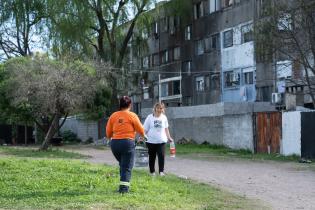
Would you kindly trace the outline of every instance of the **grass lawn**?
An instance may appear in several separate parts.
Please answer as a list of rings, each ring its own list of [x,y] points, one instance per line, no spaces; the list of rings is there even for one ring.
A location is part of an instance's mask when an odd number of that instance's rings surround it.
[[[43,158],[64,158],[77,159],[88,158],[89,156],[82,155],[77,153],[69,152],[63,150],[55,149],[49,149],[46,151],[42,151],[38,150],[38,148],[15,147],[0,146],[0,154],[7,155],[12,155],[18,157],[24,157]]]
[[[176,155],[178,155],[182,157],[187,157],[201,159],[222,158],[222,159],[227,158],[239,158],[251,160],[263,160],[286,161],[293,161],[297,162],[300,158],[301,157],[295,156],[285,156],[278,154],[253,154],[251,151],[247,150],[235,150],[227,148],[227,147],[215,145],[208,145],[186,144],[177,144],[176,147]]]
[[[95,165],[77,160],[61,159],[51,159],[52,156],[56,157],[60,157],[60,151],[54,150],[47,153],[47,158],[43,155],[38,156],[36,152],[28,153],[25,151],[20,151],[21,153],[34,155],[36,159],[29,157],[19,157],[22,155],[17,155],[18,151],[12,152],[0,146],[0,153],[11,153],[10,157],[7,156],[0,159],[0,209],[158,209],[238,209],[263,209],[256,202],[250,201],[242,197],[231,194],[206,185],[197,183],[190,180],[185,180],[169,175],[165,177],[151,177],[145,171],[139,170],[134,170],[132,179],[131,192],[128,194],[122,195],[116,192],[119,184],[119,177],[117,167],[113,167],[101,165]],[[67,152],[62,152],[61,156],[65,157]]]

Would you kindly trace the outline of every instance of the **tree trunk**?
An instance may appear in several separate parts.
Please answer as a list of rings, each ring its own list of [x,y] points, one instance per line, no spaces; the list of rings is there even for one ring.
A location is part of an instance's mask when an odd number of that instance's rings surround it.
[[[51,142],[51,140],[57,131],[59,126],[59,121],[60,117],[57,113],[54,117],[52,122],[47,133],[46,134],[45,138],[40,148],[40,150],[47,150]]]

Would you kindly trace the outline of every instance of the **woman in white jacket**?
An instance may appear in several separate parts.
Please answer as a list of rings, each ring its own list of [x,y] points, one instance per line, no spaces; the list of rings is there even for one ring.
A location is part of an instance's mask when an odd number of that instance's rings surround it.
[[[168,127],[169,127],[168,121],[166,116],[164,113],[164,104],[159,102],[154,105],[152,114],[148,115],[144,123],[144,129],[147,136],[147,141],[146,143],[148,148],[149,160],[149,167],[151,175],[155,175],[155,162],[156,156],[158,156],[159,174],[164,177],[165,148],[165,144],[169,141],[172,142],[173,140],[170,135]]]

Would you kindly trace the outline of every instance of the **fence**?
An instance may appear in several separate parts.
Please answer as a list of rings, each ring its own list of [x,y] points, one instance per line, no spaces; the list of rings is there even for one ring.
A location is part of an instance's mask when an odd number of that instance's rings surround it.
[[[260,112],[266,112],[275,111],[274,107],[267,103],[256,103],[223,103],[185,107],[173,107],[167,108],[166,113],[169,121],[171,134],[175,140],[179,140],[183,138],[192,139],[198,143],[206,142],[210,144],[224,145],[234,149],[247,149],[254,152],[254,134],[255,134],[253,122],[253,113]],[[146,116],[152,112],[152,109],[143,109],[141,112],[141,117],[143,121]]]
[[[33,144],[35,143],[35,139],[33,136],[33,127],[20,125],[17,125],[16,128],[17,129],[16,138],[13,138],[13,126],[11,125],[0,125],[0,143],[11,144]]]
[[[315,140],[314,136],[315,126],[315,112],[305,112],[295,111],[293,112],[284,112],[282,116],[282,132],[283,134],[281,144],[281,154],[288,155],[296,155],[300,156],[304,158],[315,158]]]

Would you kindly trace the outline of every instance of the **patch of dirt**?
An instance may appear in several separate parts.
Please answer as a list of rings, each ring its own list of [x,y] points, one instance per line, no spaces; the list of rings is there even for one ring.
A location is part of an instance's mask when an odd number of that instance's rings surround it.
[[[309,168],[311,165],[291,162],[259,161],[261,162],[247,160],[231,159],[211,159],[206,161],[181,158],[174,158],[166,157],[165,171],[183,178],[187,178],[212,185],[236,194],[252,199],[261,201],[264,205],[277,210],[290,209],[303,209],[310,210],[315,209],[315,172]],[[70,151],[78,152],[83,154],[93,156],[86,161],[93,163],[116,165],[118,164],[114,158],[110,150],[99,150],[91,148],[82,149],[74,148]]]

